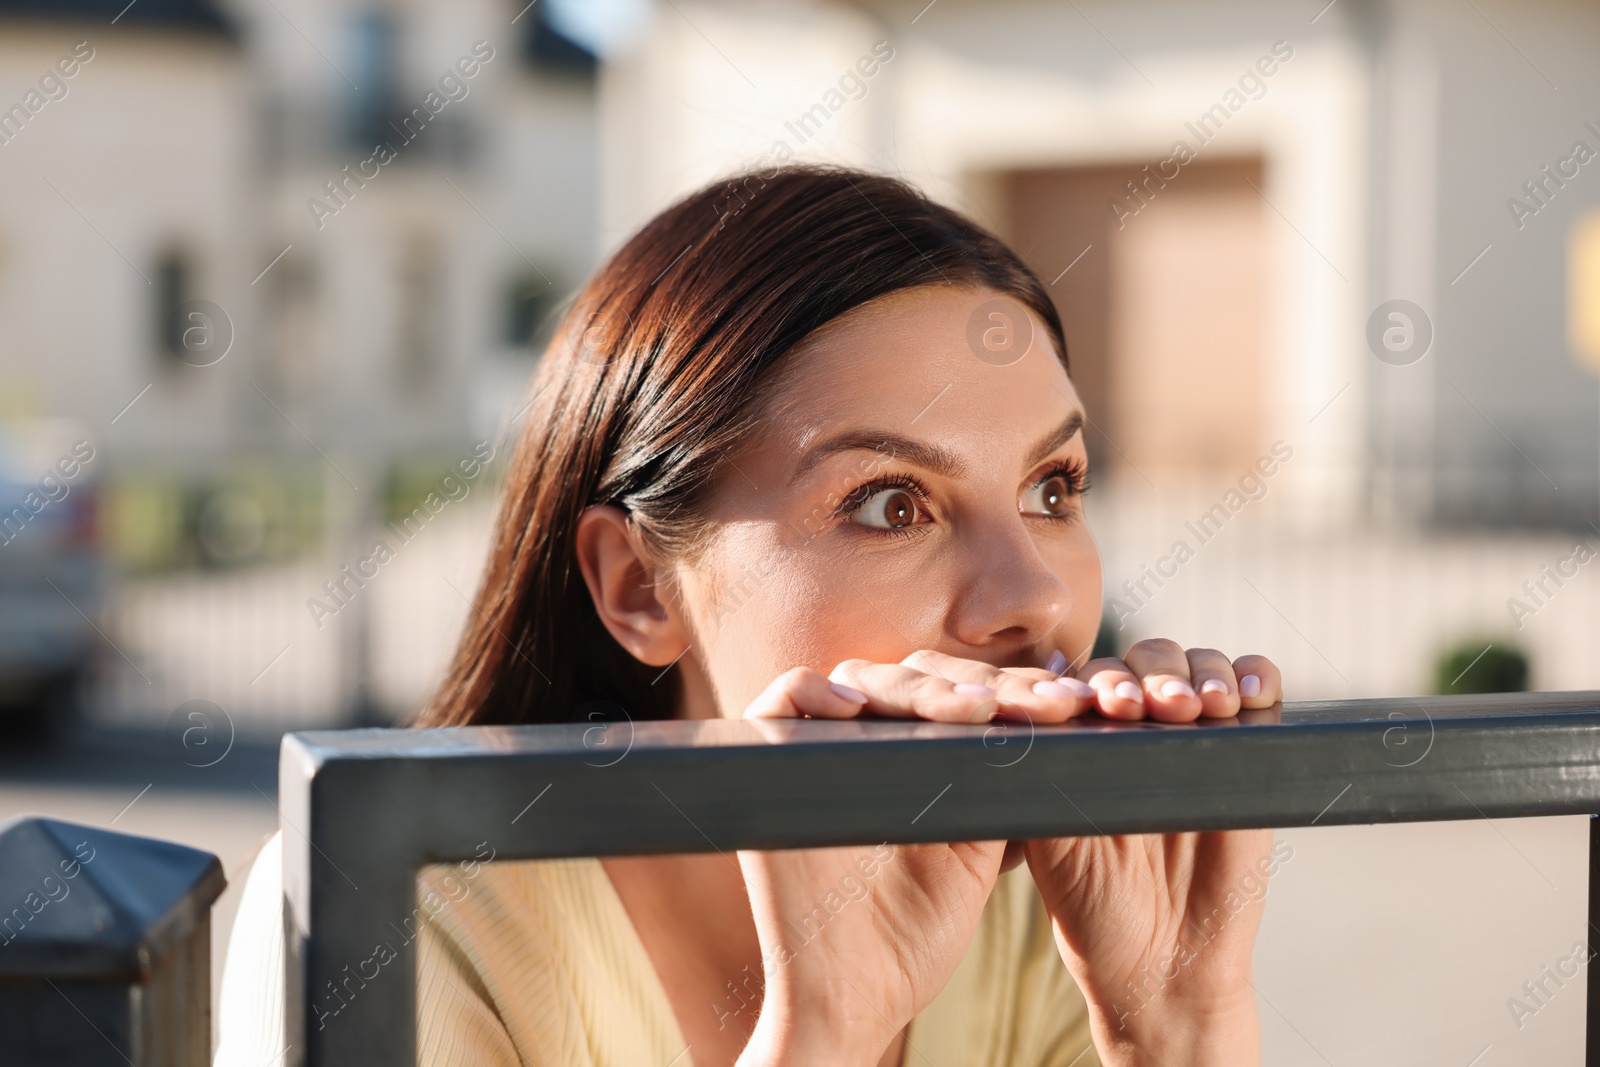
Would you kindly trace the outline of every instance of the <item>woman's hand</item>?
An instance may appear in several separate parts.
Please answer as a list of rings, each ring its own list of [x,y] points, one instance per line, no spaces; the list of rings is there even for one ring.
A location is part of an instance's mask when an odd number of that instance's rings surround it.
[[[1194,1065],[1251,1063],[1259,1057],[1259,1036],[1249,966],[1270,862],[1271,830],[1221,833],[1046,839],[1025,843],[1026,857],[1053,921],[1059,950],[1090,1004],[1096,1046],[1106,1067],[1170,1060]],[[790,1062],[876,1063],[872,1055],[941,989],[964,953],[996,875],[1022,859],[1024,848],[991,844],[899,846],[897,878],[873,889],[872,907],[841,910],[863,923],[832,927],[847,953],[794,953],[787,965],[776,965],[791,912],[808,913],[848,866],[872,850],[844,849],[740,854],[767,963],[767,1001],[742,1064]],[[854,718],[864,714],[976,724],[998,718],[1054,724],[1094,710],[1112,718],[1187,722],[1270,706],[1281,698],[1280,672],[1263,656],[1230,660],[1211,649],[1184,650],[1168,640],[1134,644],[1123,659],[1092,660],[1074,678],[1059,655],[1045,668],[1001,667],[922,649],[896,665],[846,660],[828,675],[800,667],[781,676],[746,709],[746,718]],[[855,1015],[840,1016],[852,1003],[834,994],[841,985],[854,997]]]
[[[1225,718],[1236,716],[1240,709],[1268,708],[1281,699],[1281,676],[1276,666],[1264,656],[1248,655],[1232,660],[1214,648],[1185,649],[1168,639],[1143,640],[1130,647],[1122,659],[1106,658],[1089,661],[1077,674],[1093,689],[1095,706],[1103,716],[1119,719],[1149,718],[1165,722],[1190,722],[1200,717]]]
[[[1044,839],[1026,843],[1026,858],[1052,919],[1058,949],[1089,1005],[1094,1041],[1104,1067],[1179,1062],[1190,1067],[1241,1067],[1259,1063],[1259,1027],[1251,976],[1251,956],[1264,905],[1267,880],[1278,864],[1271,829],[1161,835]]]
[[[1235,717],[1241,708],[1268,708],[1281,698],[1281,678],[1277,667],[1264,656],[1248,655],[1233,661],[1214,649],[1184,649],[1169,640],[1146,640],[1133,645],[1123,657],[1094,659],[1074,673],[1059,652],[1045,668],[1002,667],[929,650],[915,651],[896,665],[857,659],[841,662],[827,676],[807,668],[795,668],[778,677],[745,711],[745,718],[851,718],[868,715],[958,723],[1018,720],[1051,725],[1095,710],[1107,718],[1189,722],[1199,718]]]
[[[945,986],[967,950],[997,876],[1004,842],[739,852],[762,950],[764,985],[760,1016],[738,1067],[778,1064],[826,1064],[847,1067],[876,1067],[897,1035]]]
[[[795,668],[778,677],[746,710],[745,718],[788,718],[804,714],[819,718],[853,718],[864,714],[952,723],[982,723],[997,718],[1055,724],[1095,708],[1096,689],[1081,680],[1048,668],[1001,667],[928,650],[918,650],[895,665],[858,659],[842,661],[826,676],[807,668]],[[1067,662],[1062,656],[1057,663],[1064,668]]]
[[[1271,829],[1179,834],[1043,839],[1026,843],[1026,858],[1052,919],[1059,951],[1089,1003],[1095,1043],[1105,1067],[1162,1062],[1233,1067],[1259,1062],[1259,1030],[1250,966],[1268,880],[1279,862]],[[1094,660],[1081,673],[1095,689],[1100,710],[1108,716],[1186,722],[1201,716],[1232,717],[1243,707],[1268,707],[1282,697],[1277,667],[1261,656],[1247,656],[1231,662],[1213,649],[1184,649],[1169,641],[1144,641],[1130,648],[1124,660]]]
[[[875,1067],[898,1034],[943,988],[966,952],[998,874],[1005,842],[988,842],[739,852],[739,857],[762,949],[764,986],[759,1018],[738,1067],[795,1063]],[[835,685],[819,672],[798,668],[779,677],[745,712],[749,718],[848,717],[870,704],[900,708],[906,714],[970,723],[982,703],[994,704],[993,693],[986,696],[911,678],[910,672],[867,670],[853,676],[863,689]]]

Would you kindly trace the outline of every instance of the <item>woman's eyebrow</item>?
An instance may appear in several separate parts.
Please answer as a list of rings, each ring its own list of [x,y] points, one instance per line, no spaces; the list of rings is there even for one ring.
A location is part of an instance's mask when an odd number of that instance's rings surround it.
[[[1086,417],[1081,409],[1074,409],[1057,428],[1044,436],[1035,444],[1028,454],[1024,467],[1032,466],[1066,444],[1081,431]]]
[[[884,431],[866,430],[849,430],[820,441],[805,452],[788,483],[791,487],[829,456],[846,451],[863,450],[884,453],[944,477],[957,478],[966,473],[966,465],[954,451],[943,446]],[[1023,467],[1031,467],[1068,442],[1080,432],[1085,420],[1082,410],[1073,410],[1060,425],[1039,439],[1028,454]]]
[[[945,477],[960,477],[966,470],[965,465],[955,452],[945,447],[883,431],[871,430],[849,430],[825,439],[806,451],[789,481],[789,485],[794,485],[808,472],[831,455],[841,452],[857,450],[875,451],[910,463]]]

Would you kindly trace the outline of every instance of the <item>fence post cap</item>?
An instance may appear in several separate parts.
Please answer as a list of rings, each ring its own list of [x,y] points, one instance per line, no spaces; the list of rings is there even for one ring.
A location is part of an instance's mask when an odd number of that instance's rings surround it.
[[[220,861],[210,853],[169,842],[44,817],[22,816],[0,824],[0,978],[128,983],[148,980],[162,952],[209,918],[209,909],[226,885]]]

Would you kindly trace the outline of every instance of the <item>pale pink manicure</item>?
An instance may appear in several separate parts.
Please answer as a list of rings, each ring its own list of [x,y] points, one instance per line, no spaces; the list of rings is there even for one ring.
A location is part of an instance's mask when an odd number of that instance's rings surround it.
[[[1134,702],[1143,703],[1142,691],[1138,685],[1131,681],[1125,681],[1118,684],[1114,690],[1115,695]]]
[[[839,683],[830,683],[830,689],[838,696],[850,702],[864,705],[868,700],[867,696],[855,688]]]
[[[1087,683],[1077,678],[1069,677],[1063,677],[1056,680],[1056,684],[1069,688],[1075,696],[1082,698],[1088,698],[1093,696],[1095,692],[1094,688]]]
[[[1180,680],[1168,680],[1161,688],[1162,695],[1167,697],[1194,696],[1196,691],[1188,684]]]
[[[1060,650],[1054,650],[1048,660],[1044,669],[1052,673],[1060,674],[1064,671],[1068,664],[1068,660]]]
[[[1076,699],[1083,695],[1061,681],[1047,681],[1036,682],[1032,687],[1032,691],[1039,696],[1054,699]]]
[[[995,696],[995,690],[987,686],[970,683],[958,683],[953,686],[954,692],[960,695],[973,697],[981,699],[987,699]]]
[[[1259,677],[1253,674],[1247,674],[1239,680],[1239,691],[1242,697],[1254,697],[1259,695],[1261,691],[1261,681]]]
[[[1213,678],[1205,681],[1200,688],[1200,693],[1221,693],[1226,694],[1228,690],[1226,683],[1220,679]]]

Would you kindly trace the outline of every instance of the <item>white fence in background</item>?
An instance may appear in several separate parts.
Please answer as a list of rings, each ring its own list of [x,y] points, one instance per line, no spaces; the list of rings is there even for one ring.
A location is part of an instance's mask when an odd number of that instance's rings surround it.
[[[1600,689],[1600,534],[1409,533],[1345,528],[1317,533],[1260,504],[1249,503],[1203,544],[1192,530],[1198,516],[1218,501],[1209,499],[1189,507],[1143,504],[1125,497],[1104,508],[1091,497],[1091,519],[1103,557],[1106,594],[1136,608],[1119,637],[1125,642],[1151,636],[1168,636],[1188,646],[1209,645],[1235,655],[1249,650],[1269,655],[1282,666],[1290,699],[1305,699],[1417,694],[1433,691],[1435,664],[1445,647],[1473,641],[1518,647],[1531,659],[1530,689]],[[1162,568],[1176,574],[1159,587],[1147,578],[1142,606],[1135,606],[1122,587],[1168,557],[1179,538],[1194,548],[1193,559]],[[1513,613],[1513,598],[1529,609]]]
[[[331,617],[312,612],[307,600],[338,606],[322,588],[348,560],[314,562],[215,574],[188,574],[124,581],[114,596],[108,636],[126,657],[106,655],[111,677],[100,714],[111,721],[159,722],[186,700],[210,700],[226,710],[242,733],[274,734],[285,730],[339,725],[348,690],[345,645],[359,603],[369,612],[372,696],[397,720],[421,704],[441,674],[466,617],[485,554],[491,509],[475,501],[444,511],[411,541],[395,546],[395,555]]]

